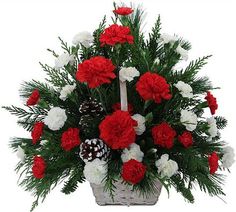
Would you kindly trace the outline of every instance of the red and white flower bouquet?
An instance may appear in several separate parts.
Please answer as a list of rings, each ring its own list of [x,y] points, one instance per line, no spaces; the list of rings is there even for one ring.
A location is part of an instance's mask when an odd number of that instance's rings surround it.
[[[199,76],[198,71],[203,67],[210,56],[206,56],[190,62],[188,66],[180,70],[175,67],[182,60],[188,60],[188,53],[191,48],[190,43],[178,36],[161,33],[160,16],[146,39],[142,31],[143,12],[141,8],[115,7],[111,25],[106,23],[105,17],[94,33],[84,32],[79,33],[74,37],[71,45],[60,39],[62,50],[59,54],[49,49],[55,59],[55,65],[40,64],[47,75],[45,83],[35,80],[23,83],[20,93],[24,100],[25,108],[12,106],[4,108],[19,117],[18,124],[26,129],[29,133],[29,138],[13,138],[10,145],[20,158],[16,170],[21,174],[20,183],[27,191],[31,191],[36,198],[32,210],[37,205],[40,198],[44,199],[49,192],[60,182],[65,182],[61,192],[69,194],[77,189],[78,184],[88,180],[92,186],[100,204],[154,204],[157,200],[162,186],[168,189],[172,186],[190,202],[194,203],[194,198],[190,190],[198,185],[201,190],[208,193],[212,196],[224,195],[222,188],[224,177],[221,172],[231,167],[234,160],[234,153],[232,148],[222,141],[219,131],[225,127],[227,123],[226,119],[217,114],[218,103],[213,95],[214,88],[208,78]],[[153,202],[149,201],[150,197],[156,198]],[[127,199],[122,202],[119,198]],[[121,197],[121,193],[126,197]]]

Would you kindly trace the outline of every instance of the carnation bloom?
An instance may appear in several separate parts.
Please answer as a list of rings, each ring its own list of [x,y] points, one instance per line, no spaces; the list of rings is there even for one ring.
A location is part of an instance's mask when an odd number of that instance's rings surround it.
[[[136,85],[136,89],[140,96],[145,100],[153,100],[157,103],[161,103],[161,102],[163,99],[168,100],[172,97],[170,93],[169,85],[166,81],[165,78],[155,73],[147,72],[140,77],[139,80]]]
[[[46,164],[44,159],[40,156],[35,156],[34,158],[32,170],[34,177],[38,179],[44,178],[45,174]]]
[[[175,36],[170,35],[166,33],[164,33],[160,35],[160,41],[164,44],[171,43],[172,44],[179,40],[177,36],[173,35]]]
[[[193,138],[191,133],[187,131],[183,132],[183,134],[178,136],[178,139],[181,144],[186,148],[190,147],[191,145],[192,147],[193,142]]]
[[[107,174],[108,167],[106,162],[97,158],[96,159],[90,162],[87,162],[85,165],[84,170],[83,172],[86,179],[87,180],[91,183],[98,185],[102,184],[102,182],[106,176]]]
[[[209,118],[207,118],[208,128],[209,126],[208,131],[208,132],[210,135],[210,136],[209,140],[213,140],[211,139],[215,137],[218,135],[218,130],[216,122],[216,120],[213,116]]]
[[[70,94],[75,90],[76,86],[75,82],[73,85],[65,85],[61,90],[59,98],[64,101],[65,101]]]
[[[101,122],[99,126],[100,132],[100,137],[110,148],[115,149],[122,149],[126,148],[131,144],[135,142],[136,134],[134,128],[136,125],[137,127],[137,122],[133,120],[128,112],[118,110],[112,114],[105,117],[105,119]]]
[[[31,133],[32,140],[33,144],[36,144],[38,140],[39,140],[42,135],[44,126],[44,123],[42,122],[36,122],[33,127],[33,129]]]
[[[192,87],[188,84],[183,82],[183,81],[179,81],[175,84],[173,85],[179,90],[181,95],[185,98],[192,98],[193,96],[193,92]]]
[[[68,53],[64,53],[62,54],[56,58],[55,63],[55,67],[53,68],[58,69],[62,68],[70,63],[74,63],[75,59],[73,55],[71,55]]]
[[[130,82],[133,81],[134,77],[138,77],[140,76],[140,72],[134,67],[123,67],[119,72],[119,78],[121,82],[125,82],[126,81]]]
[[[44,122],[48,127],[50,129],[54,131],[56,131],[62,128],[64,125],[67,119],[67,116],[65,110],[59,107],[55,107],[51,108],[44,120]]]
[[[38,90],[36,88],[31,94],[29,98],[28,99],[26,104],[28,105],[26,106],[32,106],[37,104],[40,98],[40,94]]]
[[[181,45],[178,45],[177,49],[176,47],[176,52],[180,55],[183,60],[187,61],[188,59],[188,51],[181,47]]]
[[[139,124],[135,127],[134,128],[136,132],[137,135],[141,135],[145,132],[146,128],[145,123],[146,122],[145,117],[139,114],[136,114],[132,116],[132,120],[133,119],[138,122],[136,123]]]
[[[136,160],[132,159],[124,163],[122,167],[122,173],[121,173],[123,180],[130,183],[135,185],[136,184],[140,182],[144,178],[146,171],[146,166],[140,162]]]
[[[84,31],[82,32],[81,32],[75,35],[72,42],[75,45],[82,44],[84,47],[89,48],[91,44],[92,44],[94,39],[93,35],[90,32]]]
[[[79,133],[79,129],[77,128],[69,128],[67,131],[63,132],[61,139],[61,146],[65,151],[69,151],[73,148],[79,145],[80,145],[81,141],[80,140]]]
[[[121,158],[123,163],[128,161],[132,159],[134,159],[140,162],[142,162],[144,155],[144,154],[141,150],[139,145],[135,143],[132,144],[127,148],[122,151]]]
[[[214,115],[216,111],[218,108],[218,106],[216,98],[209,92],[207,92],[207,96],[204,98],[206,99],[212,115]]]
[[[113,104],[112,107],[113,111],[121,110],[121,103],[118,102],[118,103]],[[128,104],[128,111],[131,116],[133,113],[133,111],[134,109],[132,104]]]
[[[181,123],[185,126],[188,131],[192,131],[196,129],[198,121],[197,119],[197,115],[191,111],[187,110],[181,110],[181,115],[180,119]]]
[[[16,154],[18,158],[19,158],[21,162],[24,162],[26,156],[25,153],[24,149],[19,145],[17,149],[17,150]]]
[[[152,128],[152,136],[156,145],[160,145],[162,147],[169,149],[173,147],[174,143],[174,137],[176,136],[176,132],[175,131],[168,123],[164,122]]]
[[[208,156],[208,161],[210,170],[210,174],[213,174],[217,171],[218,167],[218,162],[219,158],[216,152],[213,152],[212,154]]]
[[[101,47],[102,47],[105,45],[114,46],[117,44],[122,44],[126,43],[133,44],[134,40],[134,38],[131,34],[130,28],[127,26],[120,26],[116,24],[114,24],[104,30],[100,37]]]
[[[122,15],[125,16],[130,14],[133,13],[133,9],[129,7],[120,7],[112,11],[114,12],[114,13],[118,15]]]
[[[222,159],[222,167],[226,168],[230,168],[232,166],[235,161],[234,157],[235,159],[235,155],[234,150],[232,147],[228,146],[223,149],[223,154],[224,152]]]
[[[88,84],[89,88],[95,88],[105,83],[110,83],[112,79],[116,78],[114,71],[116,67],[113,64],[111,60],[101,56],[96,56],[84,61],[80,64],[78,66],[78,70],[76,74],[76,79],[81,82],[85,82]]]
[[[167,154],[163,154],[165,155],[162,155],[160,159],[156,161],[156,163],[155,164],[158,170],[158,173],[161,174],[161,177],[166,177],[170,178],[171,177],[175,174],[177,173],[178,169],[178,164],[174,161],[170,159],[169,160],[169,155]]]

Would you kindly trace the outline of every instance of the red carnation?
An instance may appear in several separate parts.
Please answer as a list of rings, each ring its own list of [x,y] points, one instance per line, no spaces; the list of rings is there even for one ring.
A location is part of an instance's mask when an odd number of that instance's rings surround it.
[[[118,15],[122,15],[125,16],[130,14],[133,13],[133,9],[129,7],[120,7],[115,10],[113,10],[114,13]]]
[[[79,145],[80,145],[81,141],[80,140],[79,133],[79,129],[77,128],[70,128],[62,134],[61,142],[61,146],[65,151],[69,151],[73,148]]]
[[[173,147],[174,143],[174,138],[176,135],[176,134],[175,130],[171,128],[171,127],[168,123],[164,122],[152,128],[152,134],[154,141],[154,143],[161,146],[162,147],[169,149]]]
[[[138,183],[144,178],[146,170],[146,166],[144,165],[140,162],[136,160],[132,159],[127,162],[124,163],[122,169],[122,173],[121,173],[123,180],[133,184],[137,184]]]
[[[31,94],[27,101],[27,106],[32,106],[37,104],[40,98],[40,94],[38,90],[36,88]]]
[[[115,104],[114,103],[112,107],[113,111],[121,110],[121,103],[116,103]],[[128,104],[128,111],[130,115],[133,115],[133,111],[134,109],[132,104]]]
[[[34,160],[32,170],[34,177],[38,179],[44,178],[45,174],[46,164],[44,159],[40,156],[35,156],[33,160]]]
[[[42,122],[36,122],[33,127],[33,129],[31,133],[32,140],[33,144],[36,144],[38,140],[39,140],[43,133],[44,123]]]
[[[96,56],[84,61],[80,64],[78,66],[78,70],[76,74],[76,79],[81,82],[86,82],[90,88],[95,88],[105,83],[110,83],[112,79],[116,78],[114,71],[116,67],[113,64],[111,60],[101,56]]]
[[[122,44],[126,43],[133,44],[134,40],[134,37],[130,34],[131,32],[129,27],[125,26],[120,26],[116,24],[114,24],[104,30],[100,37],[101,47],[105,46],[103,45],[108,45],[113,46],[117,44]]]
[[[186,148],[187,148],[193,145],[193,138],[191,133],[187,131],[183,132],[183,134],[178,136],[178,139],[181,144],[182,142],[182,145]]]
[[[208,161],[210,169],[210,174],[213,174],[217,171],[218,167],[218,162],[219,158],[216,152],[213,152],[212,154],[208,156]]]
[[[100,132],[100,137],[107,145],[113,149],[122,149],[126,148],[131,144],[135,142],[136,134],[134,128],[136,125],[137,127],[137,122],[132,119],[129,113],[124,111],[118,110],[112,114],[105,117],[105,119],[101,122],[99,126]]]
[[[155,73],[148,72],[144,74],[140,77],[140,78],[136,85],[136,89],[140,96],[145,100],[153,100],[157,103],[161,103],[162,99],[169,100],[172,96],[170,93],[169,85],[163,77]]]
[[[216,110],[218,109],[218,106],[216,98],[209,92],[207,92],[207,96],[204,98],[206,99],[212,115],[214,115]]]

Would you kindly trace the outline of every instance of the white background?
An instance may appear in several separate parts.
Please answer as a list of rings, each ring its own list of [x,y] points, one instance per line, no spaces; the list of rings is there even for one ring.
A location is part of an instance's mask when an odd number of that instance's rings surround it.
[[[92,31],[97,27],[105,12],[110,18],[112,7],[112,0],[61,0],[0,0],[0,6],[0,92],[0,105],[6,105],[13,104],[21,106],[22,102],[18,96],[18,90],[21,82],[33,78],[40,79],[44,76],[40,69],[39,60],[53,65],[53,59],[45,50],[49,48],[59,50],[58,35],[70,43],[75,33],[84,30]],[[235,102],[235,54],[236,45],[235,41],[236,35],[235,28],[236,12],[235,0],[220,1],[216,0],[199,0],[195,1],[185,0],[144,0],[132,0],[137,3],[142,2],[148,13],[146,20],[145,32],[149,30],[158,14],[162,14],[163,32],[175,33],[191,41],[193,48],[190,53],[190,59],[194,59],[200,56],[211,54],[215,55],[201,73],[210,76],[214,84],[223,88],[213,93],[218,97],[219,108],[216,113],[227,117],[229,121],[228,128],[222,132],[223,138],[235,148],[235,129],[236,125]],[[194,192],[196,199],[196,203],[192,205],[185,202],[182,197],[173,190],[168,200],[167,193],[163,190],[160,200],[156,206],[146,208],[142,207],[100,207],[96,205],[88,183],[82,184],[74,194],[66,196],[57,189],[50,194],[45,203],[37,208],[34,212],[61,211],[78,211],[89,210],[106,212],[111,210],[115,212],[119,210],[128,211],[139,211],[143,210],[156,211],[167,211],[176,210],[197,212],[201,210],[218,212],[223,210],[231,212],[236,205],[235,198],[235,185],[236,171],[234,166],[226,182],[225,191],[228,195],[224,198],[227,204],[217,198],[211,198],[198,191]],[[30,136],[16,125],[16,118],[0,109],[0,130],[1,134],[0,145],[0,211],[13,212],[28,212],[34,197],[17,186],[17,175],[13,172],[17,159],[8,147],[9,138],[15,136]]]

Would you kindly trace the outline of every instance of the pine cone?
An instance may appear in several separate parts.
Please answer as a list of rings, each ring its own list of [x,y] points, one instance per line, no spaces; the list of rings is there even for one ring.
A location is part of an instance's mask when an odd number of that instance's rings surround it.
[[[104,110],[101,103],[97,101],[97,100],[90,97],[89,99],[84,101],[80,106],[79,108],[79,112],[84,115],[89,115],[95,117],[99,116],[99,115],[103,114]]]
[[[100,139],[94,138],[96,139],[87,139],[83,142],[80,145],[80,152],[79,154],[81,159],[85,162],[90,162],[97,158],[105,160],[108,158],[110,151],[109,147]]]

